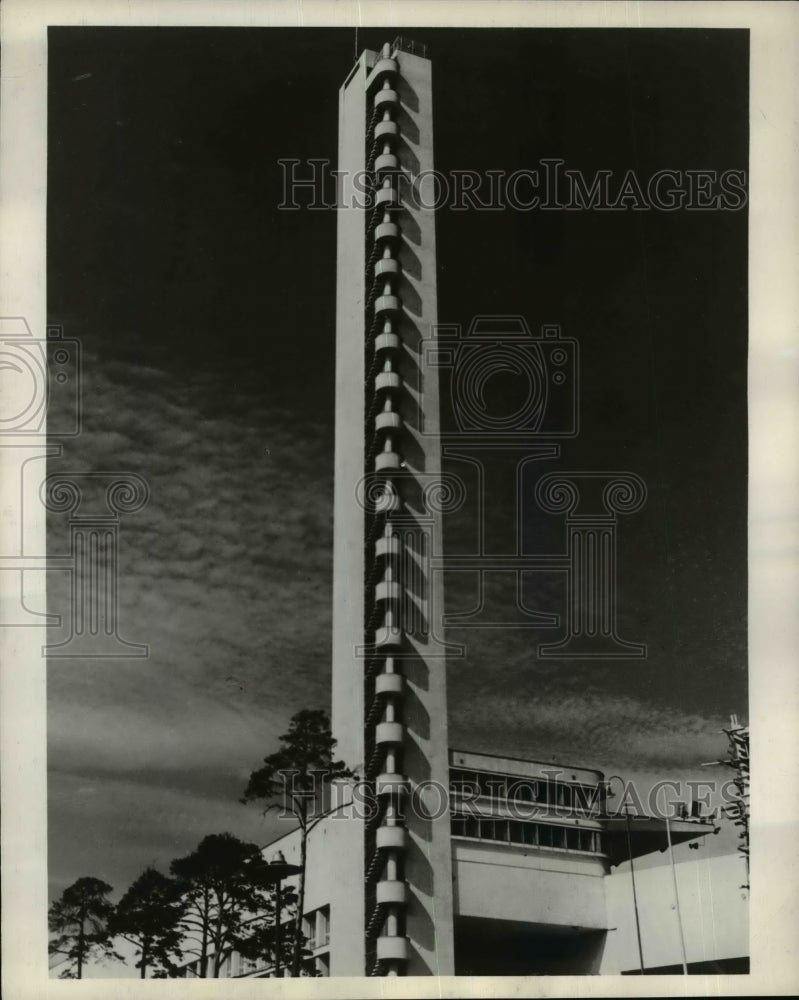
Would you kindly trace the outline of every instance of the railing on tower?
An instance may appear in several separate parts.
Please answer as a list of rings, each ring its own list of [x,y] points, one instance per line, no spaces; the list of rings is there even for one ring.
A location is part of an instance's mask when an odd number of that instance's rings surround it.
[[[396,655],[403,646],[402,593],[402,536],[392,528],[392,517],[401,512],[402,504],[396,476],[401,470],[402,421],[398,407],[404,384],[399,372],[401,341],[401,302],[398,291],[401,268],[398,256],[401,230],[395,215],[402,206],[397,181],[399,162],[397,156],[399,96],[397,90],[397,44],[384,47],[370,79],[375,89],[367,99],[365,155],[368,197],[366,222],[365,325],[365,475],[375,483],[366,503],[364,527],[364,643],[370,652],[364,662],[364,744],[365,780],[370,784],[377,810],[365,826],[364,885],[366,921],[366,969],[372,975],[398,975],[404,971],[406,958],[404,857],[406,837],[399,806],[408,788],[402,770],[403,727],[402,712],[404,682]]]
[[[398,35],[394,40],[391,46],[391,50],[397,50],[402,51],[425,58],[427,58],[427,47],[425,43],[421,43]]]

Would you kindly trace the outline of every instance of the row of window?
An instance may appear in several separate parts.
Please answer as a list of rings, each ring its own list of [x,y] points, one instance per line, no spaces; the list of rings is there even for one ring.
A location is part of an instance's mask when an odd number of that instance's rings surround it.
[[[451,821],[452,836],[473,838],[511,844],[595,853],[603,853],[602,835],[600,831],[570,826],[569,827],[499,818],[487,818],[454,814]]]
[[[328,945],[330,938],[330,907],[326,905],[306,914],[303,920],[303,928],[307,941],[307,948],[316,951]],[[251,960],[234,951],[223,963],[220,969],[220,978],[246,976],[272,968],[265,959]],[[315,954],[303,962],[303,974],[314,976],[329,976],[329,954]],[[189,977],[199,976],[200,961],[196,960],[185,965],[185,975]],[[287,970],[288,958],[284,953],[284,974]]]
[[[272,966],[266,966],[263,961],[251,961],[235,953],[233,954],[229,968],[223,967],[222,976],[246,976],[256,972],[268,970],[273,974],[274,970]],[[321,977],[330,976],[330,959],[329,952],[323,952],[303,960],[302,971],[303,976]],[[290,958],[284,964],[284,976],[289,974]],[[322,946],[322,941],[315,944],[309,942],[309,948],[318,948]],[[329,935],[325,940],[325,944],[329,943]]]
[[[569,783],[547,778],[533,779],[511,775],[450,768],[450,782],[453,793],[467,795],[478,794],[482,796],[531,803],[595,813],[601,810],[601,786]]]
[[[313,958],[306,960],[303,966],[303,974],[307,976],[318,977],[330,977],[330,956],[328,951],[324,953],[315,955]]]
[[[307,946],[311,951],[329,944],[330,924],[330,909],[327,905],[305,914],[303,921],[303,928],[307,941]]]
[[[252,971],[263,966],[264,962],[253,962],[243,957],[238,952],[234,952],[220,965],[219,978],[235,977]],[[197,959],[188,963],[184,967],[184,976],[190,978],[200,977],[201,960]],[[213,975],[213,954],[208,958],[207,973],[209,977]]]

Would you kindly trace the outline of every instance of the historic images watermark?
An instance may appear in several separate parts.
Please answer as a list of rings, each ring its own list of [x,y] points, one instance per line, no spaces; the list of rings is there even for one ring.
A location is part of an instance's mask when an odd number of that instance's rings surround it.
[[[451,404],[456,429],[448,431],[424,425],[423,412],[417,413],[415,433],[438,437],[443,464],[456,463],[470,470],[471,492],[463,475],[422,470],[411,456],[396,469],[368,471],[356,486],[356,502],[384,533],[373,545],[396,548],[392,584],[399,594],[396,626],[411,640],[406,653],[395,651],[394,658],[415,657],[414,639],[424,643],[426,657],[462,656],[466,647],[444,639],[446,629],[560,629],[557,640],[538,644],[539,659],[639,659],[647,657],[647,645],[618,634],[618,533],[621,518],[638,512],[646,502],[647,488],[635,472],[610,469],[547,471],[548,463],[561,459],[564,445],[579,434],[580,353],[577,339],[565,336],[557,324],[545,325],[534,335],[521,315],[476,316],[466,331],[456,324],[438,324],[420,345],[415,386],[423,385],[426,379],[440,379]],[[506,551],[497,552],[486,542],[491,494],[498,486],[515,497],[513,542]],[[540,515],[562,518],[566,541],[563,552],[533,552],[523,536],[532,505]],[[438,573],[470,574],[478,592],[471,608],[437,606],[432,578]],[[439,515],[454,514],[469,500],[476,522],[470,548],[444,552]],[[532,574],[559,574],[565,580],[566,608],[530,607],[524,588]],[[501,452],[514,480],[500,485],[491,479],[487,458]],[[486,387],[499,374],[510,378],[515,391],[490,399]],[[515,594],[512,607],[504,606],[500,617],[488,591]],[[414,389],[403,382],[402,369],[395,374],[397,394]],[[363,645],[356,652],[365,658],[377,654],[376,645]]]
[[[5,476],[19,486],[19,531],[3,534],[10,550],[0,553],[3,599],[0,626],[64,628],[63,616],[32,610],[26,603],[24,574],[35,571],[60,571],[69,573],[70,593],[65,639],[42,646],[42,655],[60,658],[147,657],[149,646],[121,638],[119,616],[120,569],[118,559],[120,517],[141,510],[149,500],[149,486],[140,475],[123,471],[61,473],[45,476],[42,461],[62,457],[62,441],[79,437],[82,429],[82,355],[80,341],[65,336],[61,326],[48,326],[46,338],[36,338],[24,317],[0,317],[0,376],[3,386],[0,420],[0,442]],[[58,555],[37,550],[36,537],[28,525],[46,513],[68,515],[69,547],[66,553]]]
[[[739,211],[747,206],[747,173],[744,169],[662,169],[643,175],[631,169],[622,174],[603,168],[591,173],[567,166],[561,158],[542,158],[535,167],[511,171],[496,169],[483,172],[465,169],[447,171],[427,170],[414,174],[399,166],[394,173],[402,201],[413,209],[465,211],[655,211]],[[374,206],[373,171],[363,170],[352,174],[332,168],[330,159],[312,158],[305,161],[294,158],[278,159],[282,174],[281,198],[277,207],[283,210],[327,210],[339,208],[368,209]]]
[[[683,820],[714,825],[722,816],[737,816],[738,796],[735,780],[663,779],[648,785],[616,775],[592,785],[575,785],[564,770],[553,766],[544,768],[537,777],[513,777],[490,773],[461,776],[453,773],[448,786],[430,778],[413,786],[401,800],[403,811],[425,820],[436,820],[448,814],[466,818],[527,821],[584,818],[602,820],[628,817],[632,820]],[[374,783],[358,778],[330,781],[331,775],[323,768],[301,775],[298,770],[286,769],[279,772],[283,788],[283,811],[278,818],[292,818],[290,804],[298,798],[305,799],[312,813],[339,819],[371,819],[380,813],[379,795]]]

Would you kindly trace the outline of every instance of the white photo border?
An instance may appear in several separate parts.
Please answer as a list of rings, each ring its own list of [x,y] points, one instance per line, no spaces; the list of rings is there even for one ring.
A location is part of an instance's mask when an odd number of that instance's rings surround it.
[[[795,732],[799,727],[798,629],[799,581],[799,435],[797,265],[799,254],[799,147],[796,121],[799,90],[799,7],[786,2],[694,3],[475,2],[386,2],[245,0],[4,0],[0,14],[3,47],[0,104],[0,196],[3,200],[0,239],[0,317],[23,316],[37,336],[46,328],[47,30],[49,25],[180,26],[232,27],[429,25],[438,27],[641,28],[670,27],[749,28],[751,46],[749,220],[749,632],[752,817],[751,974],[690,977],[693,995],[790,995],[799,989],[797,849],[799,838],[799,789]],[[147,995],[219,997],[219,984],[212,981],[52,980],[47,969],[46,694],[43,628],[11,628],[0,635],[2,720],[3,988],[9,1000],[68,996],[118,998]],[[307,979],[291,981],[225,980],[224,992],[230,1000],[257,995],[311,998],[424,997],[684,995],[687,983],[680,977],[602,977],[465,977],[380,979]],[[22,525],[19,484],[0,477],[0,531],[19,535]],[[45,523],[27,516],[24,529],[37,550],[44,551]]]

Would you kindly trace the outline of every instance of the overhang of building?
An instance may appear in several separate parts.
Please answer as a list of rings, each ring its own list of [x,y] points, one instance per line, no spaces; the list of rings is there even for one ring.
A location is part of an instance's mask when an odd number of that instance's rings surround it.
[[[611,865],[617,865],[630,859],[668,849],[669,834],[672,844],[676,845],[715,832],[714,824],[697,820],[668,820],[669,830],[666,820],[655,817],[634,815],[636,816],[614,816],[604,819],[605,839],[605,849]]]
[[[606,872],[605,858],[584,854],[538,850],[487,842],[452,840],[455,915],[461,917],[542,925],[551,928],[582,928],[588,930],[606,930],[607,920],[603,882]]]
[[[589,975],[598,973],[607,933],[604,929],[588,928],[577,926],[554,926],[527,921],[516,921],[457,916],[455,922],[456,975]]]

